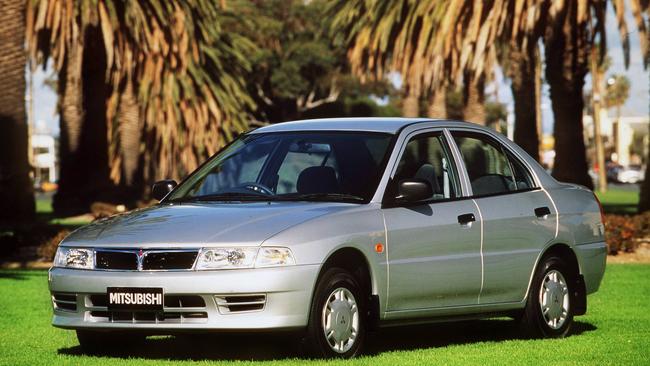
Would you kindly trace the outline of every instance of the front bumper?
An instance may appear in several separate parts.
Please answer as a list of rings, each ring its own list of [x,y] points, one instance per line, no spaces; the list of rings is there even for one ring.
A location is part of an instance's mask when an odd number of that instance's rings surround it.
[[[256,269],[175,272],[95,271],[58,268],[52,268],[49,273],[49,287],[54,299],[67,300],[54,304],[53,326],[69,329],[136,329],[164,332],[178,330],[267,330],[306,327],[312,294],[320,265],[302,265],[296,266]],[[198,296],[203,299],[202,306],[183,307],[176,304],[172,307],[165,306],[163,313],[145,313],[121,314],[109,313],[105,305],[94,300],[106,294],[107,287],[162,287],[166,297]],[[253,299],[255,304],[228,307],[223,305],[226,299],[244,300]]]

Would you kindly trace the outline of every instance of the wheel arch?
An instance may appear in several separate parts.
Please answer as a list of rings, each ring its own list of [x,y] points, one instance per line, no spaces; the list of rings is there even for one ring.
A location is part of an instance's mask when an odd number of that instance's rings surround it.
[[[557,243],[553,243],[548,246],[541,252],[537,259],[529,280],[528,289],[526,293],[526,299],[529,295],[533,278],[538,269],[538,268],[545,259],[552,256],[556,256],[565,260],[572,270],[572,278],[571,280],[573,284],[572,301],[574,305],[574,315],[582,315],[586,313],[587,301],[586,288],[579,261],[577,256],[573,249],[567,244],[559,242]]]
[[[377,294],[377,284],[373,275],[373,269],[366,255],[360,249],[350,246],[346,246],[337,248],[331,252],[323,263],[321,267],[314,286],[315,290],[323,274],[330,268],[337,267],[342,268],[350,272],[358,281],[367,298],[369,314],[369,324],[370,328],[374,328],[379,320],[379,297]]]

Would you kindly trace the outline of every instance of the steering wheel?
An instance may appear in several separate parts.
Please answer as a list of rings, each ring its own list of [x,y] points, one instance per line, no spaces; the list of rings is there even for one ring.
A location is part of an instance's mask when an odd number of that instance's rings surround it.
[[[247,183],[243,183],[240,187],[244,188],[251,191],[265,195],[275,195],[275,193],[268,187],[262,184],[254,182],[245,182]]]

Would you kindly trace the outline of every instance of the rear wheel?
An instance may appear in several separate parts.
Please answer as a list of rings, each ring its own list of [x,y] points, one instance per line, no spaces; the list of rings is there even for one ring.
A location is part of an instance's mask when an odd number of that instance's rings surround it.
[[[76,332],[77,338],[82,349],[87,352],[109,352],[119,348],[126,348],[143,343],[147,336],[139,334],[110,331],[78,330]]]
[[[338,268],[331,268],[324,273],[317,285],[310,313],[307,340],[310,352],[316,357],[349,358],[359,354],[365,338],[366,316],[366,303],[365,298],[356,278],[344,269]]]
[[[572,287],[576,281],[572,281],[572,271],[562,258],[553,256],[545,259],[538,268],[534,276],[531,286],[525,310],[521,319],[522,326],[527,335],[534,337],[564,337],[569,333],[573,320],[573,310],[571,301]]]

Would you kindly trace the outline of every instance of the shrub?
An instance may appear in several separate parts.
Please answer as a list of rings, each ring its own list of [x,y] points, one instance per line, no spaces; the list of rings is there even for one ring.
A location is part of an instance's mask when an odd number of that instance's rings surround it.
[[[647,211],[643,213],[636,216],[637,223],[639,232],[639,237],[644,238],[650,238],[650,211]]]
[[[53,247],[55,252],[58,244],[62,238],[70,232],[67,229],[58,225],[49,225],[41,223],[27,223],[29,224],[19,225],[9,228],[0,228],[0,262],[18,260],[36,260],[35,256],[38,255],[47,260],[53,259],[54,253],[49,253],[45,248],[42,255],[40,248],[48,246]]]
[[[641,214],[632,216],[620,215],[605,215],[605,236],[608,247],[609,253],[614,255],[621,251],[626,252],[633,252],[639,245],[642,239],[650,238],[650,212],[646,212]]]
[[[55,255],[59,244],[71,231],[64,229],[52,237],[48,238],[41,243],[37,249],[37,253],[40,258],[47,261],[52,261]]]
[[[629,216],[615,215],[605,215],[605,236],[608,247],[609,254],[616,254],[620,251],[630,252],[635,250],[635,242],[633,239],[636,235],[636,227],[633,220]]]

